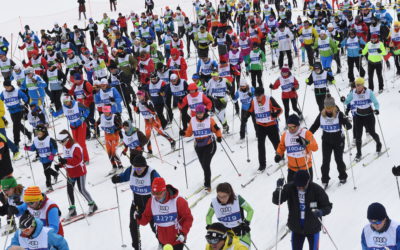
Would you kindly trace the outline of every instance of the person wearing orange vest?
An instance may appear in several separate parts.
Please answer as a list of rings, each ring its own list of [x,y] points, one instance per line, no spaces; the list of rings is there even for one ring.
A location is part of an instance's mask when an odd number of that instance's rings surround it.
[[[279,143],[279,129],[278,124],[276,120],[278,116],[282,113],[282,109],[273,97],[268,96],[264,94],[264,88],[260,87],[257,87],[254,93],[255,97],[253,97],[249,111],[249,112],[254,114],[256,122],[256,134],[258,141],[258,151],[259,167],[257,172],[260,173],[264,172],[266,168],[266,157],[265,140],[267,136],[273,145],[274,149],[276,150]]]
[[[283,156],[286,150],[288,161],[288,170],[287,181],[290,182],[294,180],[294,176],[297,171],[302,170],[308,170],[310,177],[311,181],[313,177],[312,164],[312,152],[316,152],[318,149],[318,145],[313,135],[310,131],[305,128],[300,128],[300,120],[298,116],[293,114],[288,117],[287,123],[288,131],[286,131],[282,134],[280,142],[276,150],[276,154],[274,159],[276,163],[280,162],[283,158]]]
[[[216,152],[217,146],[215,141],[221,143],[222,139],[222,135],[221,130],[218,126],[213,118],[208,115],[205,105],[200,104],[195,107],[196,112],[196,116],[192,117],[190,122],[186,131],[182,130],[180,132],[181,136],[189,137],[193,135],[195,139],[195,150],[199,160],[204,172],[205,181],[204,182],[204,188],[206,192],[211,192],[211,171],[210,166],[212,158]],[[217,139],[213,136],[213,132],[216,135]]]

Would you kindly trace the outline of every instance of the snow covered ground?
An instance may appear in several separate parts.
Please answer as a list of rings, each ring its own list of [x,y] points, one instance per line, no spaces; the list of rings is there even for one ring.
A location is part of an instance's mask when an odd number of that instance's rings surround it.
[[[400,108],[399,101],[399,81],[394,82],[394,64],[392,61],[392,70],[385,72],[385,91],[378,97],[381,107],[379,117],[389,151],[390,158],[384,155],[367,167],[363,167],[361,163],[353,168],[356,190],[353,189],[352,176],[350,171],[347,185],[338,187],[336,165],[332,158],[331,169],[332,187],[327,191],[333,206],[332,213],[324,218],[324,223],[339,249],[361,249],[360,242],[361,230],[367,222],[366,215],[367,205],[376,201],[384,204],[390,217],[400,222],[400,202],[394,177],[391,173],[391,167],[400,162],[397,142],[400,138],[400,133],[398,129]],[[239,147],[237,134],[225,139],[234,152],[230,155],[242,176],[238,177],[220,146],[212,162],[212,176],[222,175],[213,186],[220,182],[229,182],[233,185],[235,192],[243,196],[254,209],[255,213],[251,225],[252,238],[258,249],[265,249],[274,242],[278,207],[271,202],[277,179],[281,177],[281,172],[277,172],[269,176],[265,173],[244,189],[240,186],[249,180],[258,168],[257,151],[257,143],[252,126],[249,123],[249,138],[250,164],[246,160],[246,150]],[[10,40],[13,31],[13,49],[16,45],[17,32],[22,28],[18,16],[21,16],[22,25],[29,24],[34,31],[44,28],[50,29],[56,20],[60,24],[67,21],[70,27],[77,23],[81,28],[86,22],[77,20],[77,5],[75,1],[57,1],[43,0],[35,1],[15,0],[9,3],[0,17],[1,34]],[[65,235],[71,249],[119,249],[121,245],[118,217],[118,210],[114,209],[88,218],[88,224],[83,220],[64,227]],[[148,160],[148,164],[156,169],[170,183],[179,189],[182,196],[188,195],[203,183],[203,173],[197,161],[187,166],[189,189],[186,189],[182,159],[177,152],[163,157],[163,160],[177,166],[177,169],[154,158]],[[187,244],[190,249],[205,249],[205,218],[211,199],[215,195],[214,191],[193,208],[194,223],[189,234]],[[87,181],[92,184],[102,180],[111,167],[106,154],[96,141],[88,141],[91,163],[88,167]],[[309,74],[306,66],[299,68],[298,61],[295,57],[295,66],[298,70],[292,72],[300,82],[299,101],[301,105],[307,89],[304,112],[307,125],[311,125],[318,113],[318,109],[311,87],[306,88],[304,81]],[[110,180],[93,187],[89,184],[88,189],[101,210],[117,206],[115,189]],[[129,190],[124,193],[120,190],[128,188],[128,184],[119,184],[118,191],[122,218],[123,238],[129,248],[131,242],[129,230],[129,212],[132,196]],[[18,181],[26,186],[33,185],[28,163],[23,159],[14,164],[15,176],[22,176]],[[156,0],[155,12],[159,13],[161,8],[168,4],[173,10],[180,4],[187,15],[193,18],[191,1],[180,2],[176,0]],[[117,9],[125,14],[129,14],[130,10],[138,12],[144,9],[144,0],[119,0]],[[108,1],[91,0],[91,5],[87,4],[87,14],[98,20],[105,10],[109,10]],[[52,200],[56,201],[65,215],[68,208],[67,190],[62,187],[49,195]],[[157,241],[147,225],[141,228],[142,245],[144,249],[156,249]],[[267,55],[267,69],[264,73],[264,85],[268,94],[268,85],[279,76],[279,71],[275,69],[271,70],[271,56]],[[346,95],[349,90],[347,86],[347,65],[343,56],[342,63],[345,69],[341,76],[335,76],[340,95]],[[40,163],[32,163],[36,183],[44,188],[44,174]],[[233,116],[232,104],[229,104],[227,114],[229,124],[234,133],[239,131],[239,120]],[[193,142],[184,143],[187,162],[196,157],[193,147]],[[327,234],[321,234],[320,249],[334,249]],[[163,138],[158,136],[157,140],[162,154],[169,152],[169,143]],[[267,139],[267,164],[273,164],[274,151],[271,144]],[[314,154],[317,172],[317,176],[321,176],[320,167],[322,160],[322,154],[320,150]],[[280,225],[285,224],[288,211],[285,203],[281,209]],[[288,236],[279,245],[279,249],[290,249],[290,237]],[[55,122],[57,131],[67,127],[64,118]],[[194,55],[188,61],[190,77],[194,70],[195,60]],[[375,151],[375,143],[372,142],[362,149],[364,153]],[[173,131],[167,130],[174,138],[178,137],[178,128],[173,125]],[[340,107],[339,95],[331,85],[330,89]],[[275,91],[271,93],[281,105],[280,91]],[[84,211],[88,210],[87,205],[80,196]],[[6,237],[0,237],[0,247],[4,245]],[[22,57],[22,53],[16,52],[16,61]],[[320,144],[321,130],[315,136]],[[128,166],[129,162],[127,158],[123,158],[124,166]],[[12,130],[8,128],[8,136],[12,138]],[[54,186],[56,188],[65,184],[65,180],[61,183]],[[348,154],[344,154],[344,160],[348,163]],[[107,12],[113,18],[117,14]],[[192,204],[194,197],[187,201]],[[316,177],[314,182],[321,183]],[[281,131],[285,125],[280,124]],[[377,123],[376,128],[381,136]],[[153,146],[155,153],[157,148]]]

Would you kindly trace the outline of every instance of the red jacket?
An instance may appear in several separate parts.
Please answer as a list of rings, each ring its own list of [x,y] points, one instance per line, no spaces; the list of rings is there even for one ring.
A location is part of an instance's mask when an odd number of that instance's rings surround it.
[[[40,67],[36,67],[38,66],[32,64],[32,61],[33,57],[30,57],[29,61],[27,63],[23,63],[23,65],[25,68],[30,67],[34,67],[34,71],[36,75],[43,76],[48,68],[48,63],[46,59],[43,56],[39,55],[38,55],[40,58]]]
[[[172,58],[172,57],[169,58],[167,64],[167,68],[169,68],[171,73],[177,74],[179,78],[186,80],[188,80],[187,75],[187,67],[188,67],[185,59],[181,56],[180,56],[177,61],[180,62],[180,66],[177,70],[176,67],[173,65],[175,64],[173,59]]]
[[[356,29],[356,34],[359,38],[360,37],[366,42],[368,41],[367,36],[369,32],[369,29],[367,25],[363,22],[358,25],[354,23],[354,24],[350,27]]]
[[[282,95],[281,97],[282,99],[286,99],[297,98],[297,96],[298,96],[296,91],[290,90],[292,91],[286,92],[282,91]],[[274,90],[280,87],[281,84],[279,78],[278,78],[273,85],[273,87],[272,89]],[[297,90],[299,88],[299,84],[296,78],[294,76],[294,83],[293,87]]]
[[[121,28],[125,28],[127,27],[126,18],[122,16],[123,17],[118,17],[117,22],[117,23]]]
[[[176,245],[181,243],[176,241],[177,235],[182,232],[186,239],[193,222],[193,217],[187,201],[183,198],[178,195],[179,191],[171,185],[167,185],[167,194],[164,202],[162,203],[164,204],[172,199],[176,199],[177,213],[178,213],[177,220],[180,230],[174,225],[166,227],[157,226],[157,236],[160,243],[164,245],[169,244]],[[146,207],[140,218],[136,221],[141,225],[146,225],[153,219],[152,206],[153,196],[147,202]]]
[[[183,98],[181,103],[178,103],[178,108],[181,109],[188,105],[188,99],[187,101],[188,95],[193,95],[191,96],[196,97],[199,93],[200,92],[196,92],[193,94],[189,94],[187,95]],[[203,103],[206,107],[206,109],[210,111],[212,108],[212,102],[204,93],[202,99]],[[189,108],[191,112],[191,116],[194,117],[196,115],[195,110],[190,109],[190,106]]]
[[[34,50],[38,50],[38,46],[37,43],[31,40],[31,44],[30,42],[29,44],[25,42],[23,45],[18,47],[21,51],[22,50],[28,47],[32,47],[33,45],[33,49],[29,50],[27,50],[28,59],[29,58],[33,57],[32,56],[32,51]]]
[[[71,158],[66,158],[67,162],[66,164],[73,167],[66,168],[67,173],[68,177],[73,178],[77,178],[86,174],[87,173],[86,166],[83,159],[83,152],[79,147],[75,147]],[[65,146],[68,150],[69,149],[75,144],[72,144],[70,140]]]
[[[153,60],[151,59],[149,55],[148,54],[145,60],[142,60],[139,56],[138,70],[140,73],[140,83],[145,84],[149,84],[149,80],[151,73],[155,71],[155,68]]]
[[[76,84],[74,83],[69,91],[69,95],[74,96],[78,102],[79,102],[88,107],[92,104],[94,100],[93,93],[93,86],[87,81],[82,80],[81,83],[86,85],[83,88],[84,93],[83,94],[79,93],[77,93],[76,88]],[[84,98],[79,98],[79,96],[84,96]]]

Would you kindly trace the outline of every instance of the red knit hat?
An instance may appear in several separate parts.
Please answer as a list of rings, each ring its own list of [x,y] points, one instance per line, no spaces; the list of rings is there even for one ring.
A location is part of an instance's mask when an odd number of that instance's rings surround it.
[[[166,190],[166,184],[164,179],[160,177],[158,177],[154,179],[152,185],[152,192],[153,192],[157,193],[162,192]]]

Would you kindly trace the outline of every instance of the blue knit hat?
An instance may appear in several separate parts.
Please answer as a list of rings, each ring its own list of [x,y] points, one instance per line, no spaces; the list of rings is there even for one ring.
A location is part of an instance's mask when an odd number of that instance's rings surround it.
[[[292,124],[298,126],[300,125],[300,121],[299,117],[295,114],[293,114],[289,116],[287,120],[287,124]]]

